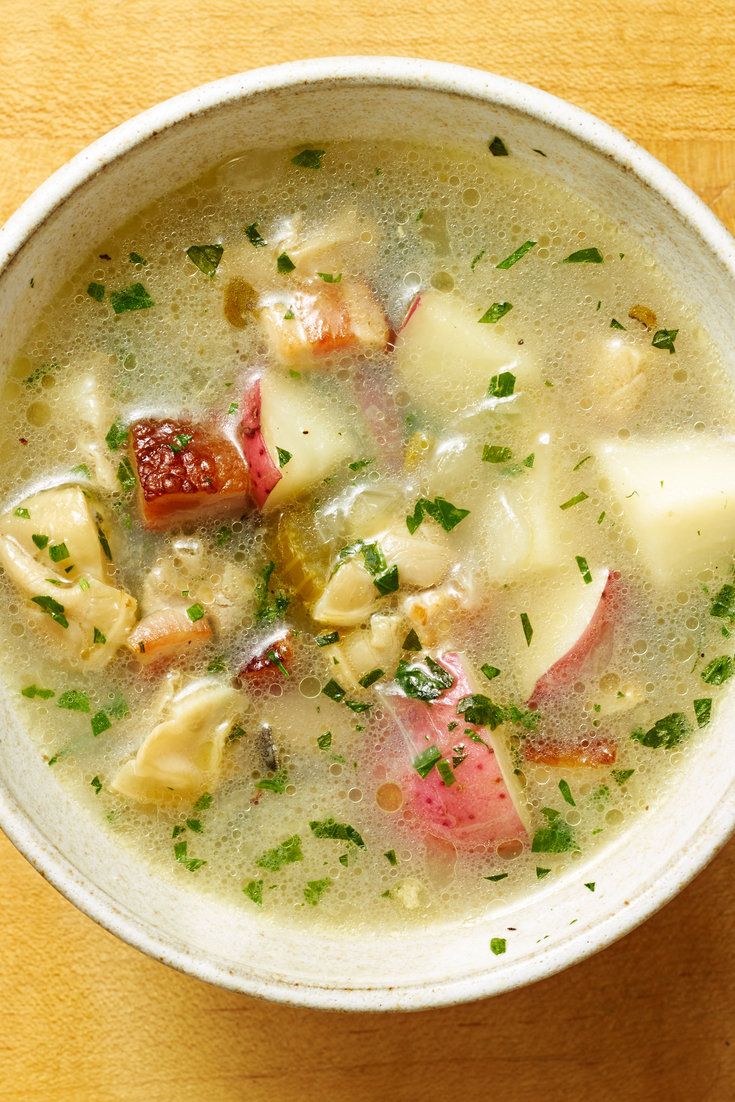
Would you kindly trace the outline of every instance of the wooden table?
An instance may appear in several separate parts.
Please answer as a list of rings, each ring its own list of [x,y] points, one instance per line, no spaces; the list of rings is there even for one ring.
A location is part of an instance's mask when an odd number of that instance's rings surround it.
[[[67,903],[2,839],[0,907],[0,1100],[11,1102],[293,1102],[396,1102],[630,1100],[729,1102],[735,1097],[735,889],[735,841],[676,901],[616,946],[559,976],[495,1000],[414,1015],[339,1016],[275,1006],[223,992],[169,970],[118,942]],[[420,55],[482,67],[538,85],[598,114],[640,142],[684,178],[733,229],[735,225],[735,8],[731,0],[491,0],[347,0],[329,5],[320,0],[2,0],[0,48],[0,217],[4,218],[54,169],[103,131],[163,98],[231,72],[304,56],[354,53]]]

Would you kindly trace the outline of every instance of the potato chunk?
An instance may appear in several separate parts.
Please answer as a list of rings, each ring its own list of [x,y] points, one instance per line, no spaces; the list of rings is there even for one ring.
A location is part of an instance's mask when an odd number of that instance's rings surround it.
[[[132,454],[138,479],[138,494],[141,514],[147,527],[157,529],[178,523],[187,517],[202,520],[212,515],[243,511],[246,507],[249,482],[244,460],[230,439],[217,426],[197,424],[187,420],[160,420],[145,418],[131,425]]]
[[[206,790],[212,791],[219,784],[225,740],[248,703],[244,694],[211,678],[202,678],[188,683],[172,695],[164,707],[160,721],[145,739],[133,759],[122,766],[113,779],[112,787],[123,796],[142,803],[166,803],[181,797],[192,797]]]

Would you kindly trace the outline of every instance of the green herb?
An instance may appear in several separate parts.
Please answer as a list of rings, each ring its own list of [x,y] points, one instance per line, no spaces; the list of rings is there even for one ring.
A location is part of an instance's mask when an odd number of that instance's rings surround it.
[[[314,640],[317,646],[322,647],[332,645],[339,641],[339,634],[336,630],[319,636],[316,636]]]
[[[187,249],[186,254],[193,264],[206,275],[211,277],[215,275],[221,260],[224,250],[222,245],[213,244],[211,245],[193,245]]]
[[[131,263],[136,264],[145,265],[147,262],[141,255],[136,252],[129,252],[129,259]]]
[[[590,247],[576,251],[564,258],[563,263],[593,263],[598,264],[603,263],[603,258],[599,250],[595,247]]]
[[[364,688],[369,688],[382,677],[384,676],[385,670],[378,668],[376,668],[371,671],[359,679],[359,684]]]
[[[380,576],[373,579],[373,583],[378,592],[381,596],[385,596],[397,591],[399,587],[399,575],[398,566],[396,564]]]
[[[286,466],[292,457],[292,453],[277,446],[276,450],[278,455],[279,467],[282,468]]]
[[[320,272],[317,272],[318,277],[324,281],[325,283],[334,284],[340,283],[342,279],[342,273],[336,274]]]
[[[398,860],[395,851],[392,849],[384,853],[384,856],[388,861],[391,866],[396,866]]]
[[[42,688],[33,684],[22,689],[21,694],[25,697],[31,699],[44,699],[44,700],[52,698],[55,694],[53,690]]]
[[[228,408],[227,413],[229,415],[233,415],[237,413],[239,408],[239,403],[235,402],[231,402]]]
[[[430,746],[417,755],[413,761],[413,766],[422,778],[426,778],[436,764],[440,761],[442,757],[441,753],[436,746]]]
[[[260,790],[272,792],[278,794],[283,794],[286,790],[288,779],[286,770],[282,769],[277,771],[270,777],[262,778],[255,783],[255,788]]]
[[[633,769],[620,769],[616,770],[612,770],[611,774],[618,785],[620,786],[624,785],[629,778],[634,774],[635,770]]]
[[[494,445],[484,445],[482,452],[482,461],[496,464],[506,462],[512,458],[512,452],[509,447]]]
[[[476,266],[485,254],[486,250],[482,249],[473,259],[470,266],[473,272]]]
[[[67,545],[63,543],[49,546],[49,555],[52,561],[56,563],[63,561],[69,558],[69,553]]]
[[[501,873],[482,877],[486,880],[492,882],[498,882],[508,877],[509,873]]]
[[[632,739],[649,748],[663,748],[670,749],[677,745],[690,735],[691,731],[690,725],[683,713],[676,712],[659,719],[647,732],[642,728],[637,729],[631,734]]]
[[[494,955],[503,955],[506,951],[506,939],[504,938],[495,937],[490,940],[490,949]]]
[[[256,862],[257,866],[273,872],[279,871],[283,866],[304,860],[301,848],[301,838],[297,835],[293,835],[274,848],[265,852]]]
[[[37,605],[53,619],[57,623],[64,628],[68,628],[68,621],[64,614],[64,606],[49,596],[43,595],[31,597],[31,601]]]
[[[194,872],[206,864],[205,860],[187,856],[187,841],[185,840],[174,844],[174,855],[176,860],[182,864],[189,871]]]
[[[590,891],[594,893],[596,886],[595,882],[587,882],[583,885]]]
[[[541,812],[547,821],[547,825],[538,829],[533,836],[532,845],[532,852],[565,852],[575,848],[573,833],[571,828],[562,818],[560,812],[550,808],[542,808]]]
[[[178,824],[173,827],[172,832],[172,838],[174,839],[178,837],[185,832],[185,825]]]
[[[735,672],[735,662],[731,656],[720,656],[710,661],[701,674],[701,677],[704,682],[711,685],[720,685],[731,678]]]
[[[32,534],[32,540],[37,548],[41,550],[45,549],[49,542],[49,536],[42,534]]]
[[[105,295],[105,285],[95,282],[90,282],[87,287],[87,293],[91,298],[97,302],[102,302]]]
[[[114,313],[118,315],[127,312],[153,308],[154,302],[145,287],[140,283],[135,283],[124,289],[110,293],[110,300]]]
[[[506,720],[506,710],[500,705],[495,703],[483,694],[471,694],[459,700],[456,707],[457,715],[463,715],[465,722],[474,724],[478,726],[486,726],[493,730]]]
[[[586,558],[582,556],[576,555],[575,559],[585,584],[590,584],[592,581],[592,577]]]
[[[129,459],[125,456],[120,462],[117,471],[117,478],[124,492],[130,492],[135,488],[136,482],[136,477]]]
[[[505,157],[509,155],[507,146],[501,138],[496,135],[488,144],[488,148],[494,157]]]
[[[107,638],[101,630],[95,626],[93,629],[93,644],[103,645],[107,642]]]
[[[303,890],[304,900],[311,906],[316,906],[324,895],[332,885],[332,879],[327,877],[322,879],[309,881]]]
[[[198,602],[187,608],[187,615],[191,622],[196,622],[203,618],[205,614],[204,608]]]
[[[14,515],[22,519],[31,519],[31,515],[29,510],[25,507],[19,506],[14,511]]]
[[[198,819],[192,818],[186,818],[186,825],[192,832],[197,833],[203,833],[204,829],[202,822]]]
[[[191,435],[181,433],[174,436],[174,443],[169,443],[169,446],[174,454],[178,454],[186,448],[191,442],[193,438]]]
[[[492,376],[490,380],[487,393],[489,397],[504,398],[512,396],[514,392],[516,377],[510,372],[505,371]]]
[[[521,259],[536,245],[537,241],[527,240],[516,249],[512,254],[496,265],[497,269],[505,270],[509,269],[513,266]]]
[[[331,748],[333,738],[332,733],[328,731],[318,737],[316,741],[318,746],[321,750],[327,750]]]
[[[91,787],[93,787],[97,796],[100,792],[103,786],[99,776],[95,775],[90,782]]]
[[[255,622],[261,624],[270,624],[282,618],[289,605],[289,599],[282,594],[270,594],[270,581],[276,565],[272,560],[263,569],[261,577],[256,584],[255,593],[257,601],[255,615]]]
[[[262,906],[263,894],[263,880],[250,880],[242,889],[244,893],[250,898],[252,902],[259,906]]]
[[[456,782],[456,778],[448,761],[444,760],[440,760],[436,766],[438,772],[444,785],[448,788]]]
[[[48,375],[59,370],[59,364],[54,360],[49,363],[45,363],[40,365],[31,372],[24,380],[24,384],[30,387],[34,387],[38,384]]]
[[[224,656],[217,656],[208,663],[207,670],[208,673],[212,674],[224,672],[227,668]]]
[[[295,265],[287,254],[284,252],[279,255],[277,259],[277,272],[284,275],[290,273],[295,269]]]
[[[589,496],[586,492],[582,491],[560,505],[560,510],[566,510],[588,499]]]
[[[105,711],[100,710],[91,717],[91,727],[93,736],[96,737],[111,727],[111,722]]]
[[[710,606],[710,614],[714,617],[725,619],[734,622],[735,620],[735,585],[727,583],[721,588],[713,600]]]
[[[492,680],[500,675],[500,669],[489,664],[485,664],[480,667],[481,671],[488,680]]]
[[[197,800],[193,806],[193,809],[196,813],[207,809],[213,804],[213,796],[209,793],[205,791]]]
[[[533,635],[533,629],[528,614],[524,612],[520,614],[520,618],[527,646],[530,646]]]
[[[350,842],[363,849],[365,845],[362,837],[355,828],[348,824],[336,822],[331,816],[321,821],[315,820],[309,822],[310,829],[316,838],[345,841]]]
[[[625,331],[625,327],[618,321],[614,318],[612,318],[610,324],[610,328],[612,328]]]
[[[652,346],[661,349],[667,349],[671,355],[675,352],[675,341],[679,331],[678,329],[668,330],[663,329],[657,331],[652,338]]]
[[[80,475],[89,480],[91,480],[92,475],[89,467],[85,464],[78,464],[71,468],[71,473],[74,474]]]
[[[511,303],[507,302],[498,302],[491,305],[479,320],[479,323],[490,324],[495,324],[500,320],[513,308]]]
[[[346,707],[355,713],[361,714],[369,710],[374,706],[370,703],[351,700],[345,700],[344,702]]]
[[[105,437],[108,448],[113,451],[117,450],[122,446],[126,445],[128,438],[128,429],[119,418],[112,424]]]
[[[536,867],[536,875],[538,880],[542,879],[552,871],[548,868]]]
[[[606,511],[602,511],[599,516],[597,520],[598,525],[602,523],[606,515]]]
[[[257,228],[257,223],[254,222],[245,228],[244,233],[251,244],[255,247],[265,247],[267,244],[266,240],[262,237]]]
[[[576,806],[575,801],[572,795],[570,787],[568,783],[565,779],[561,779],[558,786],[564,801],[571,806]]]
[[[454,685],[455,680],[451,673],[433,659],[427,655],[424,666],[415,663],[411,664],[402,659],[399,663],[395,675],[395,679],[407,697],[427,701],[435,700]]]
[[[349,469],[353,471],[358,471],[368,466],[368,465],[374,461],[371,459],[362,459],[355,461],[348,464]]]
[[[291,163],[299,167],[313,169],[319,169],[323,158],[325,154],[325,150],[306,148],[291,159]]]
[[[698,728],[706,727],[709,723],[711,718],[712,698],[696,698],[693,702],[695,717]]]
[[[335,679],[330,679],[321,690],[322,694],[338,703],[342,701],[345,697],[346,693],[342,687]]]
[[[589,460],[593,458],[592,454],[588,454],[581,459],[572,469],[575,473],[585,463]]]
[[[404,640],[402,646],[402,650],[407,651],[418,652],[422,650],[422,645],[415,630],[411,629]]]
[[[406,523],[409,531],[412,535],[421,524],[426,515],[437,522],[447,532],[451,531],[469,514],[469,510],[457,507],[441,497],[436,497],[433,501],[421,498],[417,501],[412,515],[406,517]]]

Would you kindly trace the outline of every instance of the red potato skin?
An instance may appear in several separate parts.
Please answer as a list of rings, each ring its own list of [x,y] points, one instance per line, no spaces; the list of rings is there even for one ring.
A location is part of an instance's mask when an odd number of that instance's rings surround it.
[[[623,589],[620,572],[612,571],[609,575],[596,610],[587,627],[572,648],[555,663],[539,678],[527,703],[528,707],[535,709],[547,699],[568,686],[579,678],[587,662],[604,643],[611,642],[615,623],[620,611]]]
[[[456,782],[447,787],[435,767],[424,779],[412,768],[406,770],[401,779],[405,807],[411,812],[411,826],[431,837],[440,839],[459,848],[526,839],[527,833],[504,779],[496,756],[489,742],[489,733],[481,727],[466,723],[456,712],[457,703],[472,692],[461,658],[456,653],[442,655],[438,662],[455,677],[454,685],[431,704],[399,696],[386,697],[406,742],[411,759],[432,745],[438,748],[450,764],[458,746],[465,758],[454,770]],[[471,741],[466,734],[470,729],[488,744]],[[449,733],[448,724],[458,721],[458,726]]]
[[[393,344],[395,344],[395,338],[404,330],[419,307],[421,300],[421,293],[419,292],[414,297],[410,304],[402,321],[394,337]]]
[[[243,449],[248,465],[250,475],[252,496],[259,509],[263,507],[270,493],[282,478],[281,471],[269,451],[261,429],[261,411],[262,401],[260,380],[256,379],[244,397],[243,404],[244,412],[238,429]]]
[[[249,479],[245,462],[235,446],[216,426],[199,424],[186,420],[144,418],[134,423],[130,430],[132,457],[137,476],[139,506],[146,528],[162,529],[188,518],[201,518],[220,513],[243,512],[246,506],[249,490]],[[176,437],[191,437],[190,441],[182,448]]]
[[[238,681],[242,684],[266,684],[282,680],[285,676],[278,663],[282,665],[290,675],[293,659],[293,640],[290,632],[269,643],[253,655],[241,668],[237,676]]]
[[[523,754],[526,760],[554,767],[570,768],[579,767],[606,767],[614,764],[617,756],[617,744],[603,737],[591,736],[575,746],[569,746],[557,740],[540,737],[528,738],[523,742]]]

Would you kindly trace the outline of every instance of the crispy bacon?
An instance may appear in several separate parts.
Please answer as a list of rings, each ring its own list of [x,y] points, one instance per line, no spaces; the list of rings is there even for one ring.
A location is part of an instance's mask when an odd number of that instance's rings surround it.
[[[192,650],[209,641],[212,636],[212,629],[207,619],[203,617],[193,623],[184,607],[158,609],[142,618],[128,637],[127,645],[143,665],[180,653],[184,650]]]
[[[131,425],[132,454],[138,479],[140,510],[147,527],[156,529],[177,523],[188,517],[200,519],[213,514],[242,511],[246,506],[249,484],[245,462],[233,443],[215,426],[199,424],[186,420],[144,418]]]
[[[293,658],[293,651],[292,638],[290,632],[285,634],[271,641],[258,651],[241,667],[238,676],[240,682],[249,682],[253,684],[261,684],[282,679],[292,673],[290,668]]]

